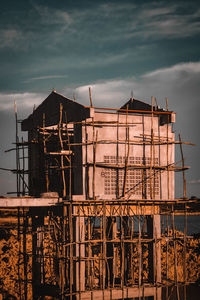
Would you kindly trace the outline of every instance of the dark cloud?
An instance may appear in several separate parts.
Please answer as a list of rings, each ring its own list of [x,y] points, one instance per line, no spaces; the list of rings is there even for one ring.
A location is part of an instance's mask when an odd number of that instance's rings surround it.
[[[174,64],[181,61],[196,60],[193,56],[200,51],[198,42],[200,32],[199,19],[200,11],[195,0],[188,6],[187,0],[176,3],[169,1],[124,1],[84,1],[84,5],[81,1],[76,1],[76,5],[70,1],[60,1],[56,3],[52,1],[20,1],[20,5],[12,5],[10,9],[4,4],[1,14],[0,23],[1,27],[0,34],[0,54],[1,60],[0,91],[8,92],[15,91],[45,91],[52,88],[61,88],[66,84],[87,84],[91,82],[91,77],[94,81],[105,79],[121,78],[129,76],[137,76],[154,69]],[[51,81],[34,82],[29,79],[34,78],[45,77],[51,75]],[[56,74],[62,76],[56,78]]]

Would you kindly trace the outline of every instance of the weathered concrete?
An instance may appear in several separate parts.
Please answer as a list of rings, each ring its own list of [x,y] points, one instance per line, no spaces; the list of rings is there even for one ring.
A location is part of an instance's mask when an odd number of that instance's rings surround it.
[[[14,208],[21,207],[45,207],[54,206],[62,202],[62,199],[58,198],[40,198],[22,197],[13,197],[9,198],[0,198],[0,207],[11,208],[16,207]]]
[[[97,300],[108,299],[118,299],[137,298],[148,297],[152,296],[157,300],[161,300],[160,294],[161,296],[161,293],[157,290],[161,291],[161,288],[151,287],[145,286],[147,287],[139,287],[141,288],[135,287],[124,287],[124,290],[120,289],[102,290],[98,290],[90,292],[81,293],[81,296],[79,295],[76,296],[76,299],[86,300],[93,299]]]

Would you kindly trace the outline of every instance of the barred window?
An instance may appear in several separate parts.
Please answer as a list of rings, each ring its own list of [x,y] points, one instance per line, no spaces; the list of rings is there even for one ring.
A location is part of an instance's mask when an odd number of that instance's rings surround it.
[[[129,193],[142,197],[142,193],[143,194],[150,198],[150,190],[152,185],[152,194],[159,195],[160,190],[159,173],[157,170],[153,170],[150,177],[150,170],[145,168],[139,169],[133,169],[127,171],[125,188],[125,193]],[[119,193],[119,196],[121,196],[123,192],[124,185],[125,179],[125,169],[118,169],[106,168],[104,172],[102,172],[104,177],[104,191],[105,195],[115,195]],[[151,157],[129,157],[128,162],[129,166],[131,165],[146,166],[150,166],[151,161]],[[119,163],[120,164],[125,164],[126,157],[122,156],[104,156],[104,163],[113,164]],[[158,167],[159,163],[158,158],[154,158],[154,165]]]

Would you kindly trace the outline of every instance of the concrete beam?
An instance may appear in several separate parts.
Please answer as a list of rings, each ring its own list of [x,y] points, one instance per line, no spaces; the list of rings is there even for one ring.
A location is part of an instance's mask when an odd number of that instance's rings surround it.
[[[62,202],[62,199],[58,198],[40,198],[22,197],[12,197],[10,198],[0,198],[0,207],[3,208],[9,208],[28,207],[45,207],[54,206]]]
[[[155,300],[156,299],[161,300],[161,298],[160,297],[156,297],[157,291],[158,289],[161,293],[161,288],[151,287],[140,287],[142,288],[134,287],[124,287],[123,292],[122,289],[113,289],[109,290],[107,289],[103,291],[104,290],[98,290],[90,292],[81,293],[81,296],[79,295],[76,296],[76,299],[86,300],[93,299],[97,300],[108,299],[119,299],[126,298],[124,299],[131,298],[140,298],[153,296]]]

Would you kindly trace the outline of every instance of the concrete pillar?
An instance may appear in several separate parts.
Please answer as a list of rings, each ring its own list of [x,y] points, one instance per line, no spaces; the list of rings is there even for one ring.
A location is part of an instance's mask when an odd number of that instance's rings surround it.
[[[153,218],[153,229],[154,245],[154,271],[155,283],[157,284],[161,283],[161,244],[160,240],[161,234],[161,219],[160,215],[154,215]],[[160,300],[161,300],[162,295],[162,291],[161,288],[156,288],[156,292],[155,299]]]
[[[108,285],[111,284],[112,286],[113,280],[113,261],[114,263],[113,259],[108,259],[108,266],[109,270],[107,270],[106,275],[106,287],[110,286]],[[113,227],[114,221],[112,217],[107,217],[106,227],[106,239],[108,240],[112,240],[113,238]],[[107,247],[106,252],[107,250],[106,256],[109,257],[113,257],[113,243],[107,243]],[[108,273],[109,271],[109,275]]]
[[[147,229],[148,237],[154,240],[148,244],[148,249],[149,253],[148,258],[149,274],[149,278],[148,278],[151,283],[153,283],[157,284],[161,282],[161,244],[159,240],[161,236],[161,232],[160,215],[156,215],[152,216],[148,216],[147,219]],[[154,297],[158,300],[161,300],[161,288],[156,288]]]
[[[33,254],[32,259],[32,283],[33,281],[32,287],[33,299],[37,299],[39,295],[39,289],[42,283],[44,283],[43,264],[43,233],[44,217],[42,216],[32,216],[32,250]]]

